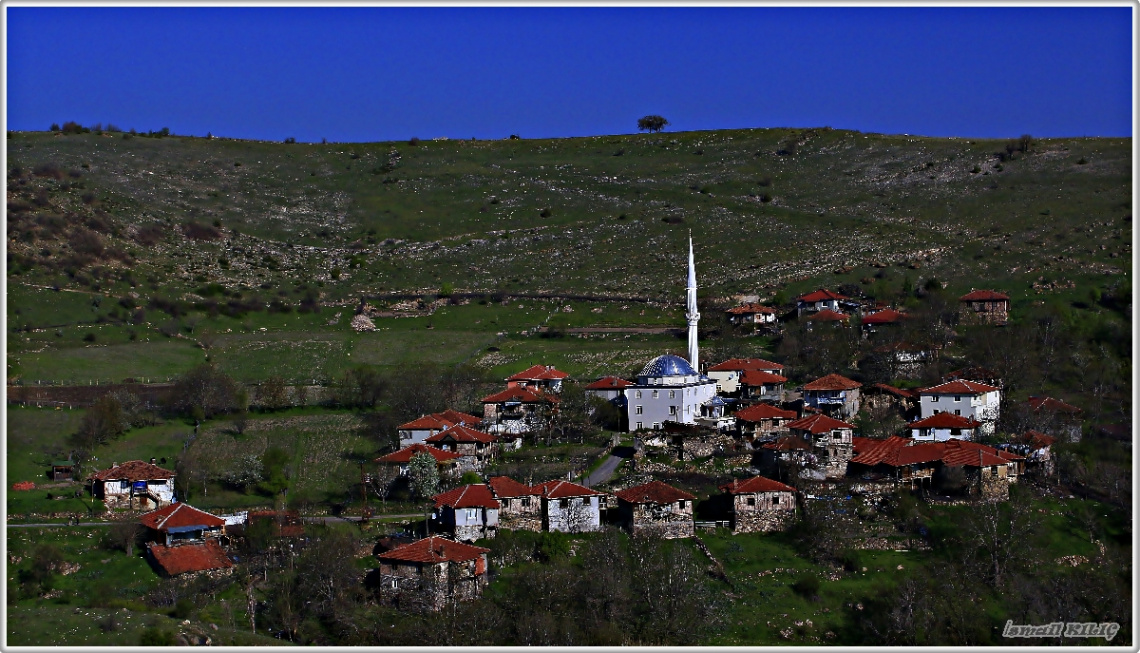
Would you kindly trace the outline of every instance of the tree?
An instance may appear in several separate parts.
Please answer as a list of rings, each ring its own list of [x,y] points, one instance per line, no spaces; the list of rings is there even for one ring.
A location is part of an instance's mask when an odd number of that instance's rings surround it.
[[[288,388],[283,378],[279,376],[275,375],[270,377],[264,382],[256,387],[254,394],[254,399],[261,408],[267,410],[275,410],[289,406]]]
[[[372,408],[379,402],[388,386],[388,382],[376,369],[362,365],[351,369],[344,376],[338,388],[337,399],[338,403],[347,406],[363,408]]]
[[[271,447],[265,451],[261,458],[261,474],[263,479],[259,484],[259,488],[266,493],[273,495],[279,494],[288,487],[289,477],[289,472],[287,465],[290,461],[290,456],[285,450],[277,447]]]
[[[236,381],[209,362],[197,367],[180,377],[175,383],[171,396],[170,407],[177,412],[193,416],[198,410],[203,418],[210,418],[218,414],[244,409],[247,398],[245,392]]]
[[[89,452],[96,446],[104,444],[124,431],[128,426],[124,419],[122,406],[113,395],[108,394],[99,398],[85,414],[77,432],[71,439],[71,444],[82,451]]]
[[[393,465],[383,464],[378,466],[374,473],[369,474],[366,486],[369,492],[382,500],[382,505],[386,506],[386,499],[390,494],[395,482],[399,477],[398,469]]]
[[[137,522],[130,521],[118,523],[111,527],[108,535],[111,543],[117,548],[123,549],[129,558],[134,555],[134,548],[144,531],[142,525]]]
[[[438,493],[440,481],[436,461],[430,454],[421,452],[412,456],[408,465],[408,475],[414,492],[417,498],[423,500],[431,497]]]
[[[637,124],[639,131],[646,131],[653,133],[662,131],[669,123],[665,118],[659,115],[648,115],[638,119]]]

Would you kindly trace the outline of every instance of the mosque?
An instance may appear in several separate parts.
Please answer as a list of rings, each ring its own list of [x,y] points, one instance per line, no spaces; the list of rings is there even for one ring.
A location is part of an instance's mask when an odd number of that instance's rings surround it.
[[[653,359],[641,370],[636,383],[623,387],[629,430],[658,429],[667,421],[689,424],[700,423],[716,427],[724,418],[724,402],[717,395],[717,382],[699,372],[697,327],[700,316],[697,308],[695,267],[690,234],[686,294],[686,317],[688,328],[688,360],[676,355],[666,354]]]

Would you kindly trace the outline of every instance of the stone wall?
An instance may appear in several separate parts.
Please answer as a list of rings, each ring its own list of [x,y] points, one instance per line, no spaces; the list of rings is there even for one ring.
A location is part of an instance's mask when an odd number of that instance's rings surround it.
[[[686,501],[686,509],[679,509],[675,503],[665,505],[653,504],[631,504],[621,501],[620,506],[622,523],[635,535],[655,535],[666,538],[681,538],[692,537],[694,532],[693,509],[693,501]]]
[[[739,512],[733,516],[733,531],[739,533],[782,531],[790,527],[795,518],[795,510],[773,509]]]

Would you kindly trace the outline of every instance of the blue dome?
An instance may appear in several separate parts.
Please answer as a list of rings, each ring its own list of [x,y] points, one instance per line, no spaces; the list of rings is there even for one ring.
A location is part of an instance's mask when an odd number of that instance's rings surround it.
[[[649,362],[641,371],[640,376],[656,377],[669,376],[680,376],[697,375],[697,373],[692,367],[688,361],[678,356],[672,355],[662,355]]]

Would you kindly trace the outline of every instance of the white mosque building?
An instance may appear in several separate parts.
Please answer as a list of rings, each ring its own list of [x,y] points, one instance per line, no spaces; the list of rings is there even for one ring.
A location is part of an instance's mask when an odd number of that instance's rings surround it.
[[[696,278],[691,238],[690,234],[689,248],[686,308],[686,318],[688,326],[688,360],[676,355],[662,355],[649,362],[638,376],[636,383],[623,388],[628,417],[627,425],[630,431],[645,429],[660,429],[666,421],[688,424],[704,423],[716,427],[723,419],[724,402],[717,398],[717,382],[698,372],[698,355],[697,326],[700,315],[697,308],[696,291]]]

